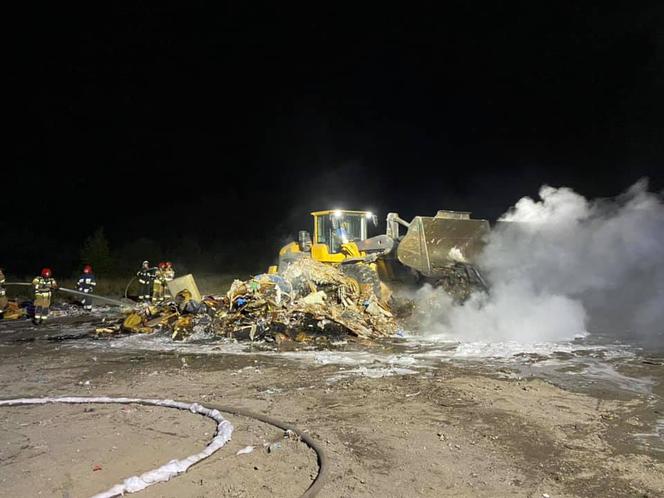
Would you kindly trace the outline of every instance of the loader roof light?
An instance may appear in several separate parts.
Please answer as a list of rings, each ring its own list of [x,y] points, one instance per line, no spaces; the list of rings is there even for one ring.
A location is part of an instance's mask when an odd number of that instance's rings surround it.
[[[365,218],[370,220],[371,219],[372,219],[374,215],[373,214],[372,212],[366,212],[365,217]]]
[[[343,215],[342,211],[338,209],[335,209],[333,212],[333,217],[337,218],[341,218]]]

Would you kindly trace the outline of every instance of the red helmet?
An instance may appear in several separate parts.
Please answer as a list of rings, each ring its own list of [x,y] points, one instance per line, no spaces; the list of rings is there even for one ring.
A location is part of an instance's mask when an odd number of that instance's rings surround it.
[[[50,278],[52,274],[51,269],[49,268],[43,268],[41,271],[41,276],[45,278]]]
[[[168,268],[172,268],[173,266],[172,262],[168,261],[167,263],[166,261],[166,265]]]
[[[164,262],[160,262],[158,265],[159,268],[161,269],[165,269],[166,267],[166,263]]]
[[[93,271],[93,269],[91,265],[89,264],[85,264],[83,268],[83,273],[86,274],[91,274]]]

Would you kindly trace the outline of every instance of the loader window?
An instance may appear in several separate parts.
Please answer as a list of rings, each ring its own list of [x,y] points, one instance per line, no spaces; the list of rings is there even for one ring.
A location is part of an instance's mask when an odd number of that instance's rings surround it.
[[[357,214],[348,214],[344,213],[339,216],[317,216],[317,243],[324,244],[328,246],[330,253],[338,253],[343,243],[354,241],[364,240],[367,236],[366,219],[363,215]]]

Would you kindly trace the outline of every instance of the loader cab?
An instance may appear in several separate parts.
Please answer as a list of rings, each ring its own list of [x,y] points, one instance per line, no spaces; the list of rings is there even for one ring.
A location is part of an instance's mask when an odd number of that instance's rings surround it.
[[[362,241],[368,239],[368,223],[376,223],[376,217],[371,212],[365,211],[335,210],[326,210],[311,213],[314,218],[313,238],[311,248],[312,258],[325,262],[339,262],[344,260],[348,254],[342,253],[342,245],[347,251],[350,245],[351,251],[354,242]]]
[[[357,243],[368,239],[369,223],[377,225],[377,217],[370,212],[366,211],[336,210],[324,210],[310,213],[314,217],[313,232],[303,230],[299,232],[297,241],[291,242],[279,250],[279,263],[268,268],[268,273],[275,273],[308,252],[314,260],[326,263],[341,263],[348,258],[359,257],[366,255],[358,248]]]

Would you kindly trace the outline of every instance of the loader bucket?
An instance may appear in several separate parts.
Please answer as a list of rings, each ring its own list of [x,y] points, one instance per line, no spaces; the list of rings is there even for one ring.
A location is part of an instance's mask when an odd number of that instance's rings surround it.
[[[470,219],[470,213],[465,212],[439,211],[435,217],[416,216],[411,222],[407,232],[400,242],[397,248],[397,258],[404,265],[412,268],[426,277],[440,277],[446,269],[458,263],[464,263],[473,264],[475,259],[481,251],[490,229],[488,220]]]

